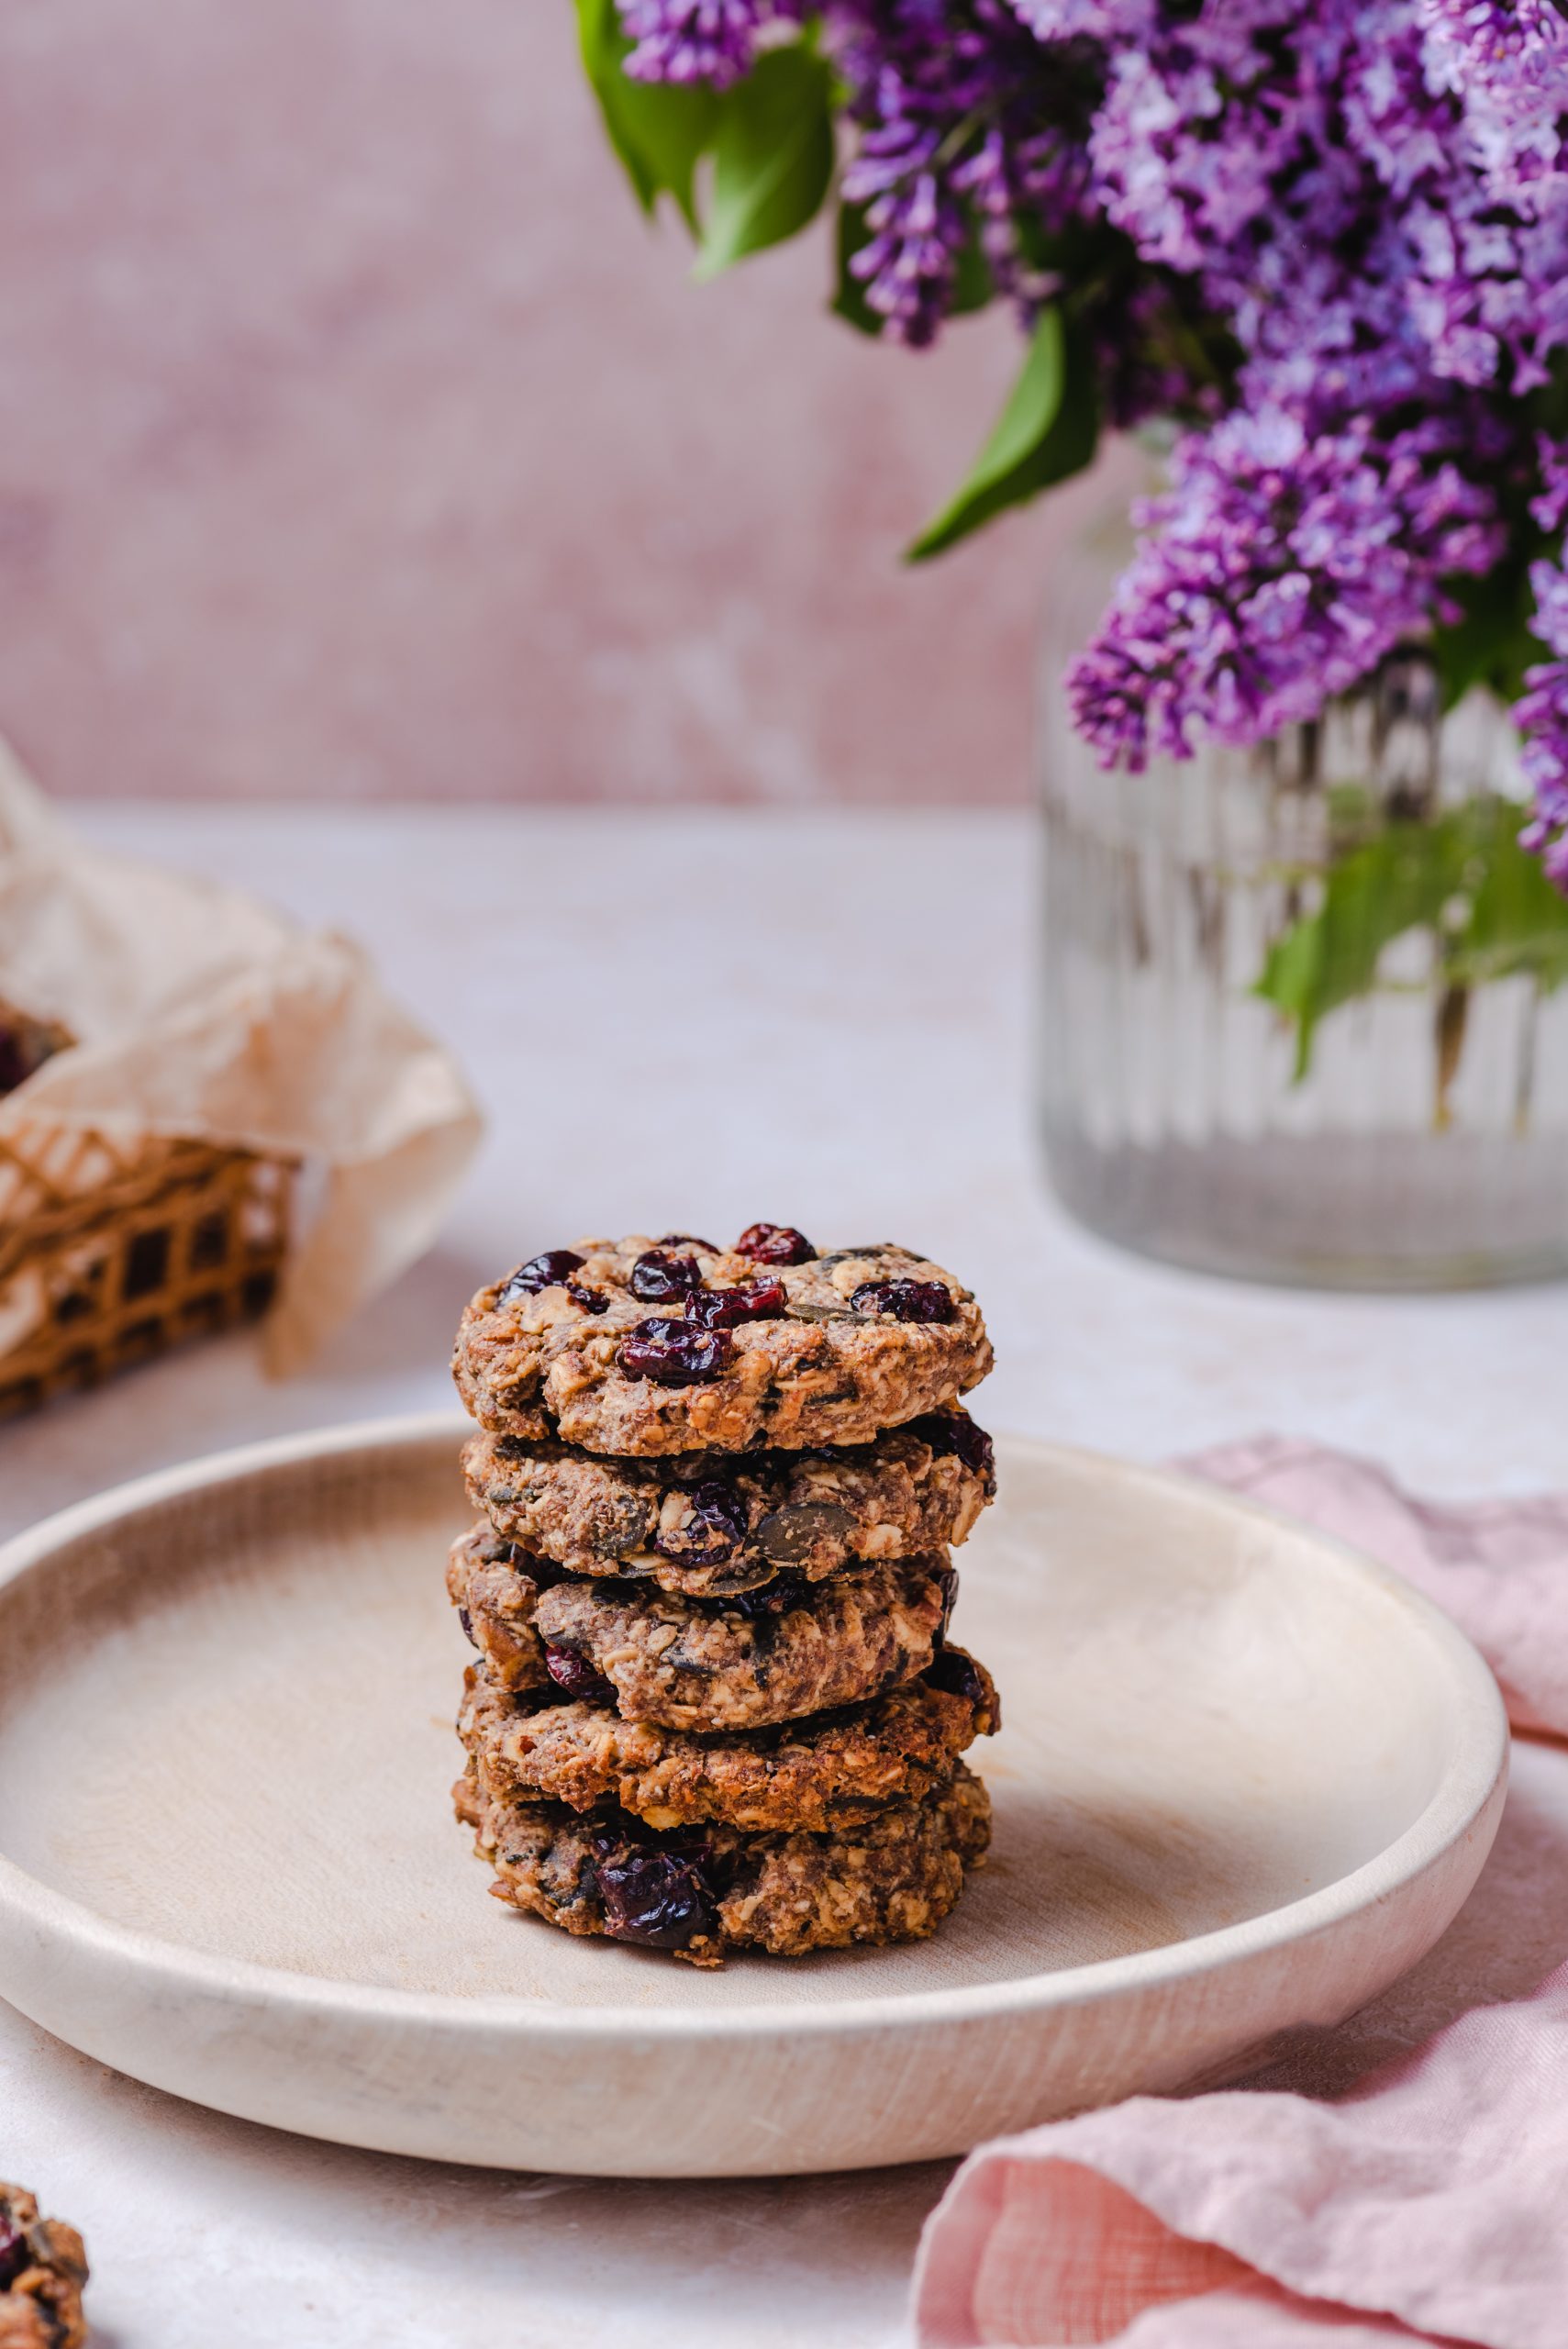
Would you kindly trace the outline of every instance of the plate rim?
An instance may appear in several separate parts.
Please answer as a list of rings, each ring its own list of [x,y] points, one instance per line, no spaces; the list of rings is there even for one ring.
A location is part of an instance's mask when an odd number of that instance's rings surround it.
[[[1172,1943],[1002,1980],[791,2007],[753,2001],[716,2009],[603,2003],[578,2007],[507,1993],[476,1997],[356,1983],[217,1954],[110,1920],[83,1902],[55,1890],[0,1852],[0,1921],[21,1922],[174,1988],[336,2018],[483,2034],[504,2025],[526,2036],[680,2043],[784,2032],[807,2038],[1039,2014],[1191,1980],[1310,1939],[1349,1920],[1425,1873],[1496,1808],[1507,1783],[1510,1730],[1500,1690],[1488,1664],[1449,1617],[1413,1585],[1340,1538],[1183,1471],[1038,1437],[1004,1432],[996,1441],[1008,1449],[1103,1471],[1307,1540],[1334,1560],[1340,1573],[1370,1582],[1404,1606],[1449,1665],[1462,1703],[1453,1717],[1471,1730],[1421,1813],[1376,1855],[1328,1885],[1258,1915]],[[0,1591],[64,1543],[186,1493],[335,1453],[460,1441],[473,1423],[442,1408],[356,1420],[228,1447],[127,1480],[53,1513],[0,1544]]]

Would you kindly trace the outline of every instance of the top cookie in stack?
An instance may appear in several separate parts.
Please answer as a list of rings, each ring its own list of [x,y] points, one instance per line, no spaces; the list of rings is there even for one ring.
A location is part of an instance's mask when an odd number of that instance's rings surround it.
[[[639,1457],[678,1452],[859,1443],[968,1392],[992,1367],[992,1353],[975,1300],[949,1273],[889,1242],[820,1254],[793,1228],[755,1224],[728,1251],[689,1235],[591,1241],[539,1255],[477,1295],[460,1324],[453,1372],[467,1408],[484,1428],[532,1440],[553,1436],[594,1453]]]
[[[986,1798],[958,1757],[997,1721],[995,1692],[984,1670],[944,1640],[956,1580],[949,1558],[994,1490],[990,1442],[955,1401],[990,1368],[991,1351],[974,1299],[942,1269],[890,1243],[820,1254],[794,1229],[755,1224],[728,1251],[688,1234],[583,1242],[534,1258],[474,1297],[459,1330],[453,1373],[482,1433],[466,1447],[465,1470],[481,1520],[453,1549],[448,1584],[479,1653],[459,1724],[470,1762],[457,1796],[506,1898],[573,1930],[670,1949],[702,1965],[745,1945],[783,1953],[927,1934],[951,1906],[989,1834]]]

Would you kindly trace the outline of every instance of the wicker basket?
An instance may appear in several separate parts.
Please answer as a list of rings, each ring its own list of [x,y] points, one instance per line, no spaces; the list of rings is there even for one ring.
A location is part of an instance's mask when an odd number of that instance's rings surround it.
[[[182,1341],[261,1313],[272,1298],[287,1241],[294,1168],[279,1161],[192,1141],[139,1137],[125,1142],[94,1131],[72,1132],[39,1119],[0,1136],[0,1419],[29,1408],[65,1389],[91,1384]]]

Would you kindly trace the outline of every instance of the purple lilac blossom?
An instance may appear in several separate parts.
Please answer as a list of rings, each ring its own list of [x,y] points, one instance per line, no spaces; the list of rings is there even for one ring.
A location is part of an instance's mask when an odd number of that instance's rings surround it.
[[[1522,763],[1535,798],[1533,818],[1521,837],[1525,846],[1540,853],[1549,875],[1560,888],[1568,890],[1568,575],[1560,563],[1542,560],[1532,565],[1530,576],[1536,604],[1533,629],[1555,657],[1526,671],[1526,692],[1512,712],[1524,738]]]
[[[964,247],[977,235],[995,284],[1030,318],[1043,300],[1064,300],[1109,420],[1227,416],[1180,444],[1173,490],[1142,515],[1147,536],[1069,686],[1077,721],[1106,760],[1189,754],[1203,731],[1240,743],[1307,717],[1448,612],[1446,579],[1482,573],[1503,554],[1507,534],[1481,480],[1503,486],[1549,543],[1568,525],[1568,445],[1539,437],[1527,396],[1550,385],[1568,353],[1568,17],[1548,0],[825,0],[825,39],[842,78],[853,139],[841,190],[865,212],[867,240],[850,264],[889,335],[928,344],[951,310]],[[1554,656],[1533,668],[1518,712],[1540,811],[1531,835],[1568,886],[1568,585],[1556,558],[1536,563],[1537,630]],[[733,81],[785,0],[620,0],[636,72],[656,78]]]
[[[1090,139],[1096,191],[1145,260],[1193,273],[1256,362],[1288,361],[1303,380],[1319,354],[1342,354],[1348,407],[1407,398],[1430,373],[1478,385],[1494,382],[1507,358],[1515,391],[1544,379],[1546,353],[1568,336],[1568,214],[1545,187],[1528,216],[1501,210],[1477,162],[1461,96],[1430,72],[1429,38],[1414,0],[1325,0],[1307,14],[1293,0],[1228,0],[1187,22],[1176,13],[1140,45],[1117,51]]]
[[[1433,79],[1462,96],[1479,160],[1498,196],[1517,198],[1553,171],[1562,151],[1562,116],[1568,109],[1568,23],[1552,0],[1513,0],[1507,6],[1495,0],[1423,0],[1422,18],[1429,38],[1429,64]]]
[[[1091,137],[1096,187],[1145,260],[1191,273],[1243,346],[1236,389],[1258,436],[1245,451],[1224,427],[1214,447],[1264,464],[1216,476],[1194,450],[1091,647],[1068,679],[1073,717],[1105,760],[1141,765],[1153,751],[1188,756],[1200,732],[1247,742],[1318,711],[1329,694],[1351,686],[1396,644],[1445,616],[1444,575],[1486,571],[1505,544],[1485,498],[1462,488],[1455,457],[1495,475],[1524,462],[1518,416],[1473,401],[1467,432],[1454,434],[1455,386],[1526,391],[1548,379],[1550,354],[1568,340],[1568,177],[1537,177],[1530,191],[1505,207],[1454,80],[1432,70],[1427,28],[1405,0],[1319,8],[1306,29],[1278,0],[1241,1],[1169,26],[1116,57]],[[1545,846],[1568,815],[1568,672],[1542,665],[1519,718],[1530,729],[1528,763],[1542,812],[1532,836]],[[1568,512],[1563,470],[1543,449],[1535,519],[1556,531]],[[1304,436],[1286,478],[1268,478],[1286,417]],[[1378,418],[1425,411],[1425,428],[1379,444]],[[1568,877],[1568,849],[1556,849],[1552,869]]]
[[[681,83],[704,81],[716,89],[725,89],[747,72],[754,61],[757,36],[762,23],[775,13],[766,0],[619,0],[623,29],[633,44],[624,68],[634,79]]]
[[[864,206],[870,237],[850,264],[869,303],[897,338],[918,347],[932,340],[951,304],[961,255],[974,228],[995,284],[1028,306],[1044,288],[1034,284],[1018,250],[1018,223],[1024,218],[1048,234],[1090,217],[1086,137],[1089,118],[1080,58],[1044,51],[1004,0],[840,0],[834,13],[836,60],[848,87],[848,112],[861,131],[857,150],[844,171],[841,192],[849,202]]]
[[[1560,531],[1568,517],[1568,446],[1555,441],[1543,432],[1537,435],[1536,447],[1540,490],[1529,505],[1532,518],[1542,530],[1554,535]]]
[[[896,96],[886,119],[864,130],[856,160],[845,172],[842,189],[847,201],[865,205],[869,239],[851,260],[851,273],[862,284],[868,306],[884,317],[895,338],[919,348],[933,340],[951,303],[959,261],[968,235],[968,222],[950,181],[939,172],[940,131],[922,128],[899,110]]]
[[[1408,634],[1419,633],[1443,607],[1443,577],[1490,569],[1503,539],[1487,494],[1464,481],[1451,461],[1434,463],[1424,435],[1401,433],[1380,444],[1364,425],[1311,439],[1295,416],[1235,414],[1177,448],[1173,492],[1137,509],[1137,523],[1150,532],[1119,585],[1095,644],[1070,666],[1065,685],[1075,722],[1105,763],[1141,770],[1151,754],[1190,755],[1200,728],[1225,741],[1247,743],[1316,714],[1329,696],[1352,685]]]

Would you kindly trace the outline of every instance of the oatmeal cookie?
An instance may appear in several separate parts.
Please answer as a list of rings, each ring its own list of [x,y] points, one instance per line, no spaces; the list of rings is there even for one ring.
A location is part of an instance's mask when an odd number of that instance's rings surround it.
[[[750,1833],[718,1822],[675,1838],[650,1833],[644,1823],[611,1808],[586,1817],[560,1803],[491,1792],[473,1767],[453,1791],[458,1816],[476,1830],[476,1852],[495,1868],[495,1896],[578,1935],[599,1935],[670,1953],[708,1967],[734,1950],[757,1949],[775,1955],[928,1938],[959,1898],[965,1870],[982,1864],[990,1837],[990,1805],[982,1783],[959,1763],[952,1776],[919,1800],[887,1806],[863,1825],[832,1833]]]
[[[879,1432],[949,1404],[985,1375],[993,1360],[978,1305],[952,1275],[892,1242],[818,1254],[799,1233],[755,1226],[730,1250],[687,1235],[584,1241],[536,1257],[477,1293],[460,1323],[452,1370],[466,1407],[484,1429],[530,1439],[555,1437],[595,1453],[637,1456],[867,1442]]]
[[[651,1584],[610,1578],[587,1581],[518,1550],[482,1524],[452,1545],[447,1584],[467,1636],[499,1687],[517,1693],[545,1691],[610,1707],[624,1720],[705,1730],[753,1728],[864,1699],[916,1675],[929,1664],[944,1630],[958,1579],[943,1555],[854,1569],[816,1586],[792,1577],[724,1598],[696,1599],[663,1593]]]
[[[89,2276],[82,2237],[62,2221],[40,2219],[35,2198],[19,2186],[0,2183],[0,2349],[79,2349],[86,2337],[81,2294]]]
[[[654,1460],[596,1456],[559,1442],[480,1433],[467,1442],[462,1459],[470,1497],[500,1533],[580,1575],[644,1575],[666,1590],[699,1597],[749,1590],[780,1575],[817,1580],[856,1560],[884,1560],[940,1551],[962,1543],[995,1490],[992,1442],[962,1408],[949,1408],[886,1431],[870,1444],[806,1451],[763,1451],[728,1460],[697,1453]]]
[[[489,1789],[565,1802],[583,1811],[611,1802],[661,1831],[714,1819],[761,1831],[803,1830],[819,1833],[862,1822],[888,1804],[919,1798],[951,1776],[958,1756],[973,1740],[998,1726],[996,1694],[986,1672],[961,1650],[947,1647],[922,1676],[866,1703],[764,1729],[717,1736],[625,1721],[606,1708],[579,1700],[531,1709],[497,1685],[482,1668],[469,1670],[458,1732]]]

